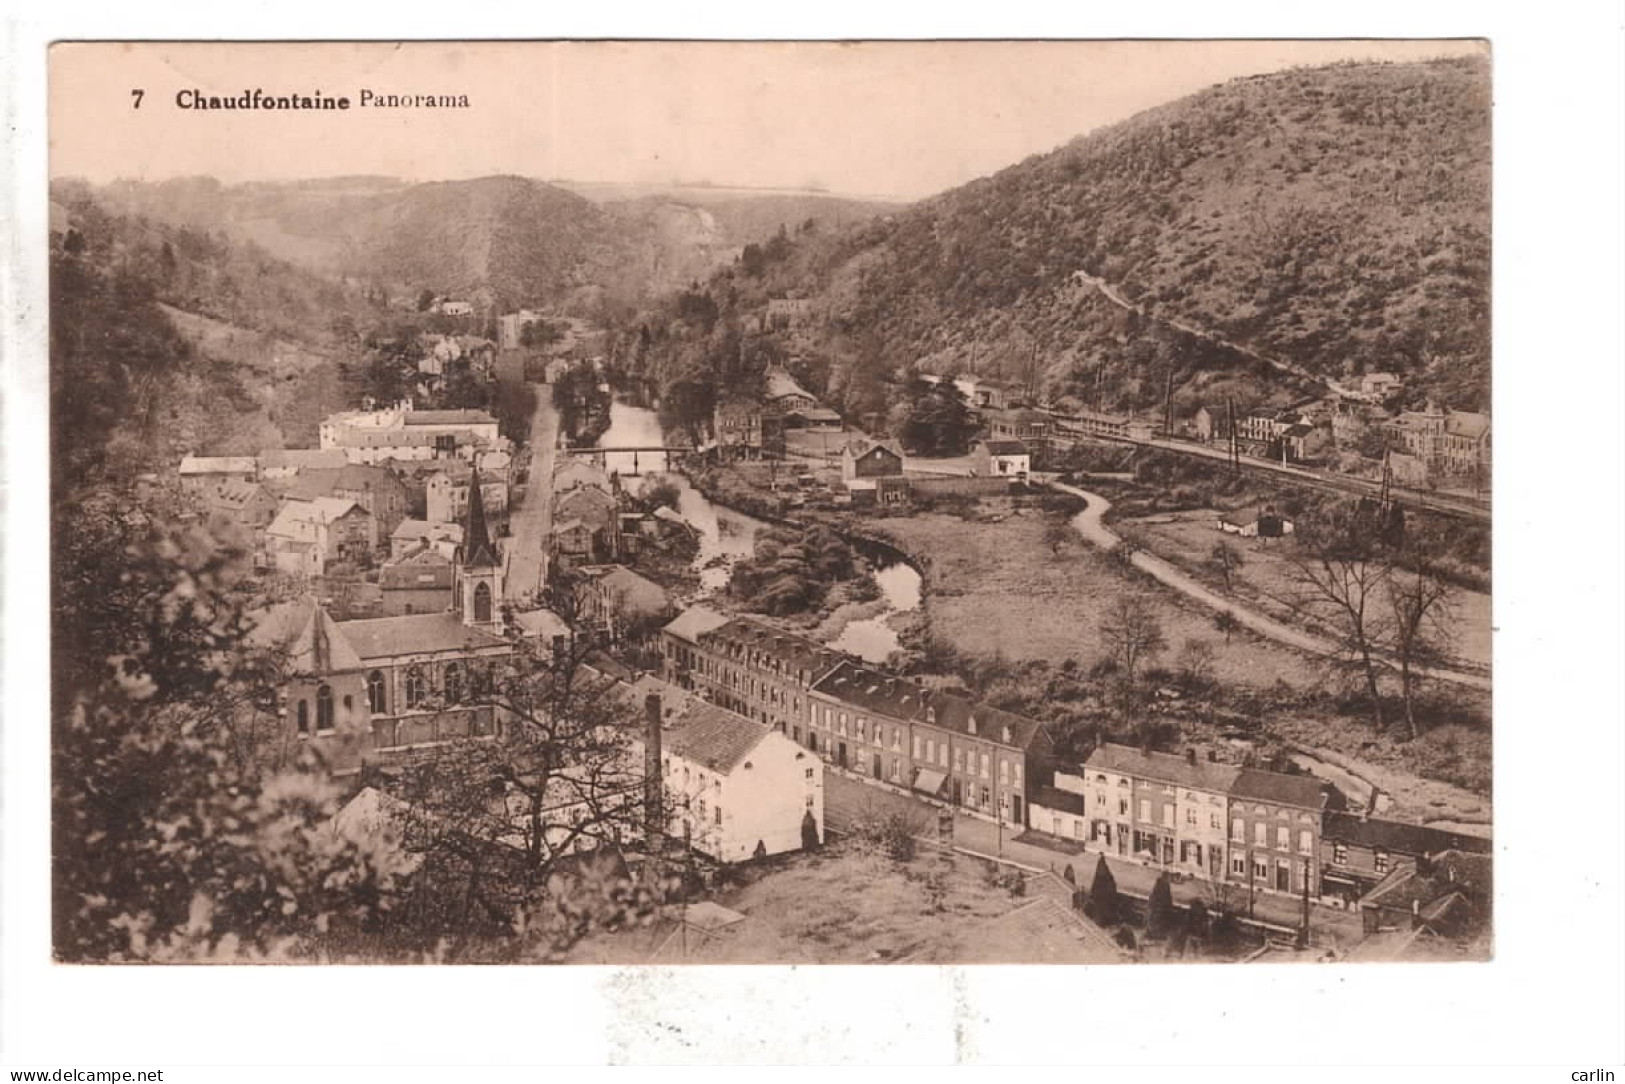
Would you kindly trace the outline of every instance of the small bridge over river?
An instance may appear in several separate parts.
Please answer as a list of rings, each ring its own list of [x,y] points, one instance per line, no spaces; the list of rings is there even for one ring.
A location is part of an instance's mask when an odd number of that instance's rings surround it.
[[[611,455],[632,455],[632,470],[623,472],[635,476],[640,473],[639,456],[654,457],[664,456],[665,466],[670,466],[683,457],[694,453],[696,449],[689,446],[636,445],[637,446],[575,447],[561,449],[563,454],[588,459],[607,469],[607,457]]]

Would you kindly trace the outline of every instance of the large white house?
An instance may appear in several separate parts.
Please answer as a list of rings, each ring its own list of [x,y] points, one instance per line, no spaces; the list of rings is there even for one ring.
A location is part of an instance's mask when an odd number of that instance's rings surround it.
[[[320,449],[341,449],[350,463],[375,463],[387,459],[416,460],[457,457],[472,459],[481,450],[503,447],[496,419],[484,411],[470,410],[417,411],[408,400],[382,409],[339,412],[328,417],[319,426]]]
[[[762,850],[767,856],[797,850],[803,845],[803,822],[809,815],[821,841],[824,829],[823,761],[784,734],[712,704],[696,701],[661,730],[660,770],[671,835],[720,862],[746,861]],[[647,736],[634,742],[633,756],[648,756]]]

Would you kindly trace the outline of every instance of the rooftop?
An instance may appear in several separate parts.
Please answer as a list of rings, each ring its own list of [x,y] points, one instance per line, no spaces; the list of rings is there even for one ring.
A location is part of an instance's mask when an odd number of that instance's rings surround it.
[[[1400,854],[1427,855],[1453,850],[1486,854],[1493,847],[1490,840],[1415,824],[1371,818],[1363,818],[1355,814],[1328,811],[1324,820],[1323,838],[1331,841],[1381,849]]]
[[[843,450],[851,455],[854,459],[863,457],[878,449],[883,449],[901,459],[904,454],[898,442],[894,440],[877,441],[866,438],[857,438],[847,442]]]
[[[304,449],[262,450],[258,458],[261,469],[283,469],[336,468],[345,466],[348,461],[342,449]]]
[[[391,617],[342,622],[335,625],[362,661],[407,655],[427,654],[460,650],[509,646],[507,641],[491,633],[464,625],[457,614],[443,613]]]
[[[361,668],[362,663],[338,625],[311,596],[304,596],[263,609],[252,616],[253,624],[247,636],[248,642],[257,647],[285,653],[288,664],[296,671],[313,673]]]
[[[404,424],[408,426],[445,425],[496,425],[496,419],[484,410],[416,410],[404,413]]]
[[[1087,816],[1087,803],[1085,795],[1045,785],[1033,787],[1031,804],[1080,816]],[[1042,827],[1034,820],[1035,827]]]
[[[1198,756],[1193,763],[1189,757],[1175,754],[1145,751],[1129,746],[1104,742],[1087,758],[1086,767],[1222,794],[1229,791],[1241,770],[1233,765],[1219,764]]]
[[[741,650],[757,650],[776,658],[786,670],[793,671],[804,669],[810,670],[814,678],[827,672],[841,660],[841,654],[813,641],[748,618],[740,617],[699,635],[697,642],[705,647],[736,646]]]
[[[1313,777],[1288,775],[1251,768],[1242,768],[1230,789],[1231,798],[1265,801],[1319,811],[1323,808],[1326,800],[1325,784]]]
[[[179,470],[180,475],[218,473],[239,473],[256,474],[259,462],[253,457],[245,456],[216,456],[208,457],[187,455],[180,461]]]
[[[748,756],[772,731],[766,726],[714,705],[699,702],[692,705],[675,727],[662,733],[662,751],[723,774],[729,774],[746,760]]]
[[[403,519],[391,534],[391,538],[404,541],[421,539],[430,540],[448,540],[460,544],[463,537],[463,529],[461,525],[448,523],[433,523],[423,520]]]
[[[1027,448],[1022,442],[1013,440],[985,440],[980,442],[991,455],[1026,455],[1030,453]]]
[[[726,625],[731,619],[726,615],[704,606],[691,606],[664,627],[663,631],[679,638],[696,643],[701,635]]]
[[[1028,748],[1044,727],[1038,721],[996,708],[976,703],[952,694],[930,690],[909,680],[873,671],[852,660],[844,660],[815,685],[814,690],[846,704],[892,718],[925,724],[1021,749]]]

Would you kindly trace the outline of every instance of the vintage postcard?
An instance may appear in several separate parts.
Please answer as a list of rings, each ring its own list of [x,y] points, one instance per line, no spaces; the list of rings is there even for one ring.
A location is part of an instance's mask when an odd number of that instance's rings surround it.
[[[49,55],[53,957],[62,963],[507,964],[1151,964],[1489,960],[1492,956],[1490,209],[1492,63],[1484,41],[63,43]]]

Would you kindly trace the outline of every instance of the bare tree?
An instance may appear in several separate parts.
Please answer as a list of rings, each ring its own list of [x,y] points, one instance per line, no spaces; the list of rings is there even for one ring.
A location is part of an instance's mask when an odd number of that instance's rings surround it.
[[[1226,593],[1233,593],[1233,573],[1245,565],[1245,561],[1240,551],[1226,541],[1216,541],[1207,560],[1208,567],[1218,572],[1222,576]]]
[[[1335,635],[1343,655],[1362,675],[1375,729],[1381,731],[1386,723],[1378,678],[1382,645],[1389,632],[1382,591],[1393,570],[1390,557],[1380,540],[1380,525],[1357,507],[1344,507],[1302,523],[1296,532],[1297,544],[1294,556],[1290,559],[1300,607]]]
[[[1212,681],[1214,674],[1214,647],[1208,640],[1192,637],[1185,640],[1180,654],[1179,663],[1182,672],[1187,681],[1194,686],[1204,686]]]
[[[480,934],[542,933],[541,952],[554,955],[587,932],[580,910],[598,896],[609,901],[619,898],[614,891],[591,889],[603,877],[590,858],[619,854],[622,845],[636,840],[658,854],[671,817],[671,799],[663,787],[655,810],[649,800],[644,765],[636,745],[645,724],[642,713],[615,681],[588,666],[591,638],[577,635],[553,651],[525,644],[499,672],[479,678],[485,685],[472,691],[493,712],[490,725],[476,726],[407,767],[391,791],[400,800],[406,849],[422,856],[417,922],[460,943]],[[562,585],[550,595],[555,609],[571,612],[571,585]],[[613,923],[629,916],[615,912],[605,919]],[[538,924],[537,915],[557,922]]]
[[[1110,656],[1118,662],[1129,685],[1133,684],[1138,666],[1166,650],[1167,644],[1153,600],[1142,594],[1130,594],[1119,597],[1108,610],[1099,630],[1107,643]]]
[[[1232,635],[1241,625],[1232,611],[1225,610],[1217,614],[1214,619],[1214,628],[1225,636],[1225,642],[1227,646],[1230,644]]]
[[[1454,598],[1450,586],[1430,575],[1424,563],[1412,571],[1395,571],[1386,584],[1392,627],[1392,652],[1400,674],[1401,691],[1409,737],[1414,740],[1420,733],[1415,713],[1414,692],[1417,667],[1440,660],[1453,638]]]

